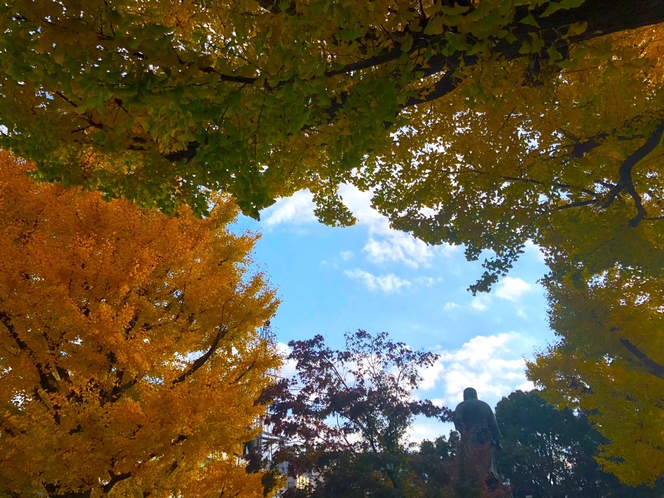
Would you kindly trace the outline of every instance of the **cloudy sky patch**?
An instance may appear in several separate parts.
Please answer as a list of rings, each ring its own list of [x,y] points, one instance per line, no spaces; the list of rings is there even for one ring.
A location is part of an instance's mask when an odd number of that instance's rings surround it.
[[[398,291],[403,287],[410,287],[411,283],[407,280],[402,279],[393,274],[382,275],[376,276],[368,272],[358,269],[352,270],[345,270],[344,274],[352,279],[360,282],[366,286],[371,291],[379,289],[384,292],[394,292]]]
[[[370,206],[371,194],[352,187],[341,187],[340,196],[359,220],[355,226],[344,228],[326,227],[316,221],[310,193],[301,192],[288,199],[283,199],[261,213],[262,221],[258,222],[244,217],[235,225],[240,232],[247,229],[261,232],[253,258],[278,292],[281,304],[271,324],[279,340],[308,339],[320,333],[331,348],[343,348],[343,334],[361,329],[374,333],[386,330],[394,340],[405,342],[414,348],[437,352],[442,356],[435,365],[423,372],[423,382],[416,396],[438,400],[453,409],[460,400],[463,389],[472,385],[491,406],[515,389],[529,387],[524,371],[524,358],[532,358],[534,347],[541,348],[554,339],[546,318],[546,302],[542,287],[535,283],[546,273],[542,253],[531,243],[509,275],[496,284],[491,293],[474,296],[467,290],[482,274],[481,262],[466,262],[462,246],[429,246],[407,234],[392,230],[387,219]],[[441,430],[418,419],[415,431],[433,440]],[[292,371],[294,365],[286,364],[284,372]]]
[[[507,300],[513,302],[518,302],[524,294],[532,290],[533,286],[520,278],[514,278],[506,275],[499,283],[496,288],[495,294],[498,298]]]

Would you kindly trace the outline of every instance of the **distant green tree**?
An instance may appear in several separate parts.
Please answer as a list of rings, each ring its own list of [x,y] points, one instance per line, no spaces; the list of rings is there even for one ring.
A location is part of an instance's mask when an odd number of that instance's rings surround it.
[[[461,436],[458,432],[454,430],[450,432],[449,436],[443,435],[437,437],[434,441],[424,440],[420,445],[419,454],[426,456],[435,456],[444,461],[452,461],[456,458],[457,450],[457,446],[460,441]]]
[[[498,454],[498,465],[502,474],[511,481],[514,498],[522,498],[530,494],[535,498],[654,498],[664,496],[664,483],[661,479],[653,489],[643,486],[635,488],[622,484],[614,475],[602,472],[595,460],[599,446],[608,441],[592,428],[583,414],[569,409],[558,410],[543,399],[537,391],[524,392],[516,391],[500,401],[496,408],[496,416],[504,437],[503,442],[504,450]]]
[[[425,440],[421,443],[418,451],[413,453],[410,462],[414,477],[418,482],[418,487],[421,491],[421,496],[428,498],[438,498],[455,497],[453,484],[456,473],[455,459],[457,454],[457,445],[460,441],[460,436],[456,431],[452,431],[449,437],[442,435],[433,441]]]

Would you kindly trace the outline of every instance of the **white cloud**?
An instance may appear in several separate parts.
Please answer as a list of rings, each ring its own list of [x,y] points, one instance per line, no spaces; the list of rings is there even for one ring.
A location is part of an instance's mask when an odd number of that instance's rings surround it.
[[[264,211],[262,214],[264,222],[268,227],[273,227],[277,225],[286,223],[298,225],[317,221],[313,211],[315,207],[312,198],[312,194],[307,191],[301,191],[296,193],[291,197],[279,199],[274,205]]]
[[[535,388],[534,384],[531,381],[527,380],[525,382],[515,387],[514,390],[529,391],[534,389]]]
[[[403,232],[398,232],[388,228],[384,229],[379,225],[369,225],[369,233],[382,237],[377,240],[372,235],[362,250],[367,253],[368,260],[376,264],[381,264],[387,262],[402,262],[412,268],[417,268],[421,265],[428,265],[433,256],[431,249],[424,243]]]
[[[519,278],[514,278],[507,276],[498,285],[495,292],[496,297],[513,302],[519,301],[523,294],[532,290],[532,285]]]
[[[474,309],[478,311],[483,311],[487,309],[491,299],[489,295],[484,294],[480,294],[472,299],[470,306]]]
[[[435,255],[432,248],[420,240],[407,233],[391,229],[387,218],[371,207],[371,192],[363,192],[353,186],[343,184],[340,189],[340,194],[347,207],[351,210],[358,220],[358,225],[366,227],[369,238],[363,249],[371,263],[381,264],[387,262],[401,262],[413,268],[417,268],[421,265],[427,266]]]
[[[420,444],[424,439],[435,440],[438,436],[449,433],[448,424],[438,422],[434,419],[429,419],[422,417],[418,417],[415,422],[408,428],[406,436],[407,441],[410,443]]]
[[[531,350],[535,345],[532,339],[514,332],[485,336],[477,336],[464,343],[459,349],[438,351],[439,359],[433,366],[421,372],[423,380],[419,389],[426,391],[442,389],[444,403],[452,409],[462,400],[462,392],[467,387],[474,387],[478,392],[480,397],[493,406],[503,397],[517,389],[527,390],[532,389],[532,384],[527,381],[525,374],[525,361],[515,351]]]
[[[296,367],[297,361],[293,359],[284,362],[279,371],[279,375],[280,377],[289,379],[294,377],[296,373]],[[288,357],[292,351],[290,347],[286,344],[282,342],[277,342],[277,349],[280,355],[284,358]]]
[[[437,279],[430,277],[421,276],[414,279],[414,280],[417,284],[422,285],[428,287],[435,285],[435,283],[440,281],[443,280],[439,278]]]
[[[444,305],[443,310],[445,311],[449,311],[460,307],[457,303],[453,302],[448,302]]]
[[[543,251],[539,246],[535,244],[529,239],[525,244],[525,253],[533,256],[537,260],[541,262],[545,262],[545,255]]]
[[[444,363],[438,361],[430,367],[425,369],[421,372],[422,382],[421,380],[419,389],[426,391],[433,389],[436,385],[437,380],[443,375],[444,371]]]
[[[463,247],[460,245],[454,245],[445,243],[438,247],[438,252],[442,255],[449,258],[457,254],[462,251]]]
[[[376,264],[382,264],[392,262],[402,263],[412,268],[417,268],[421,266],[428,266],[437,253],[445,257],[450,257],[460,251],[462,247],[446,244],[437,247],[433,247],[407,233],[392,229],[387,218],[371,207],[371,192],[363,192],[351,185],[340,185],[339,193],[344,203],[357,218],[359,226],[363,226],[367,230],[368,240],[362,249],[369,261]],[[270,228],[283,224],[299,225],[318,221],[313,213],[315,206],[312,199],[312,194],[307,191],[300,191],[291,197],[279,199],[276,203],[262,213],[265,224]]]
[[[354,253],[351,251],[342,251],[340,254],[342,260],[347,261],[353,258],[354,257]]]
[[[355,269],[351,271],[347,270],[343,273],[350,278],[358,281],[362,283],[370,290],[374,290],[379,289],[387,293],[399,291],[402,287],[410,287],[411,283],[410,281],[400,278],[393,274],[391,274],[376,276],[368,272],[359,269]]]

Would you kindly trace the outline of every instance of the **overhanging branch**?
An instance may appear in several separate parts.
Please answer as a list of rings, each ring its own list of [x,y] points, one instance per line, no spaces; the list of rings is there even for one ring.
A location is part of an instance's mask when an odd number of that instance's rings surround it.
[[[647,213],[642,204],[642,200],[634,185],[632,177],[632,171],[636,164],[643,159],[655,149],[659,143],[664,133],[664,120],[655,129],[651,135],[642,146],[633,153],[623,162],[618,171],[619,179],[615,186],[610,190],[602,207],[606,209],[612,204],[621,192],[626,191],[634,200],[637,211],[637,215],[629,221],[629,226],[633,228],[637,227],[641,221],[647,217]]]
[[[580,7],[568,10],[562,9],[550,16],[543,18],[536,17],[540,27],[539,34],[548,46],[553,45],[562,51],[569,45],[586,41],[609,34],[664,22],[664,0],[636,0],[628,3],[623,0],[586,0]],[[400,106],[401,110],[436,100],[449,94],[457,88],[460,81],[454,74],[461,65],[470,66],[480,63],[482,59],[475,55],[470,56],[459,53],[450,55],[436,54],[424,64],[416,66],[414,70],[423,72],[424,77],[440,75],[437,81],[418,95],[409,98]],[[507,61],[529,56],[518,52],[524,41],[531,41],[532,27],[517,22],[532,13],[525,8],[519,6],[515,12],[512,34],[517,39],[511,43],[505,39],[495,40],[492,50],[501,53]],[[396,44],[384,52],[346,65],[336,70],[326,71],[323,76],[327,78],[355,71],[371,70],[399,58],[403,53],[401,45]],[[440,35],[424,35],[419,28],[412,35],[415,41],[407,53],[411,57],[420,52],[425,45],[439,43]],[[202,144],[192,140],[185,150],[167,154],[165,158],[171,162],[188,161],[194,158]],[[337,95],[332,104],[325,112],[327,123],[332,122],[345,107],[344,95]],[[571,24],[587,21],[589,27],[582,33],[563,40],[560,36]],[[224,75],[224,81],[252,85],[259,79]],[[272,0],[257,0],[262,7],[274,13],[282,12],[277,2]],[[643,218],[641,212],[630,224],[637,224]],[[315,125],[305,123],[303,130],[308,129]],[[276,85],[280,87],[291,82],[287,81]],[[545,59],[546,55],[535,55]],[[408,31],[407,26],[402,32]]]

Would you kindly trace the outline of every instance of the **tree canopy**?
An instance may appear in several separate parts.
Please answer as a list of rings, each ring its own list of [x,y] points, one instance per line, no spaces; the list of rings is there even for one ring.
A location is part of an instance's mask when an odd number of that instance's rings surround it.
[[[643,339],[637,315],[648,318],[646,330],[661,330],[661,311],[656,297],[664,255],[664,185],[660,168],[664,127],[664,0],[380,0],[364,3],[348,0],[251,0],[183,2],[121,0],[17,0],[0,5],[0,146],[37,163],[37,178],[101,190],[105,198],[122,197],[171,213],[185,203],[202,215],[214,190],[234,196],[243,212],[255,216],[277,198],[306,188],[313,192],[320,220],[334,225],[354,222],[337,191],[344,182],[372,192],[374,207],[389,218],[393,226],[432,244],[464,244],[469,260],[486,256],[485,273],[471,291],[486,291],[510,268],[530,239],[542,248],[551,271],[547,284],[553,311],[552,323],[562,342],[531,366],[531,375],[544,386],[557,386],[560,404],[590,403],[598,415],[590,420],[617,445],[605,453],[605,464],[628,482],[649,481],[662,469],[662,348],[657,334]],[[622,428],[625,416],[641,431],[644,454],[630,447]],[[602,320],[577,311],[578,303],[587,303]],[[588,346],[581,318],[591,327],[594,344]],[[627,381],[651,394],[630,396]],[[647,453],[652,471],[636,470]]]
[[[431,366],[437,357],[434,353],[413,350],[403,343],[391,341],[386,333],[371,334],[361,330],[353,334],[346,334],[346,347],[341,350],[333,350],[326,346],[321,335],[309,340],[289,342],[292,351],[288,359],[295,360],[296,374],[293,379],[283,381],[270,406],[268,419],[275,434],[285,436],[288,440],[280,459],[288,462],[289,472],[295,475],[306,473],[311,476],[312,484],[308,489],[290,492],[295,496],[326,497],[363,497],[367,494],[389,497],[439,496],[436,492],[450,483],[450,476],[433,451],[425,452],[419,459],[408,450],[407,432],[417,414],[449,421],[452,415],[448,408],[435,406],[428,400],[413,400],[412,392],[419,386],[421,369]],[[428,471],[433,473],[428,480],[421,477]]]
[[[254,422],[266,409],[258,400],[271,381],[267,372],[281,363],[273,346],[260,338],[256,330],[273,315],[277,303],[274,292],[250,264],[249,256],[255,236],[231,234],[225,226],[237,215],[237,208],[225,196],[217,197],[208,218],[201,220],[184,208],[172,219],[156,211],[143,211],[126,201],[103,202],[100,194],[35,183],[24,174],[33,167],[4,153],[0,154],[0,495],[9,497],[194,496],[263,497],[260,473],[249,475],[237,461],[245,442],[254,436]]]
[[[614,475],[602,472],[595,458],[600,447],[608,441],[591,427],[585,415],[578,410],[574,411],[568,408],[558,410],[542,398],[540,393],[536,390],[528,392],[516,391],[501,400],[496,407],[496,415],[504,437],[503,441],[504,449],[497,455],[499,470],[511,482],[514,498],[524,498],[527,494],[537,498],[553,498],[564,496],[571,498],[641,498],[661,496],[664,483],[660,481],[654,490],[644,485],[636,488],[621,483]]]
[[[634,485],[644,482],[651,484],[664,472],[664,455],[662,425],[664,418],[664,356],[662,278],[639,267],[617,267],[597,275],[581,272],[548,282],[551,325],[558,337],[558,341],[540,354],[528,369],[529,377],[538,384],[546,387],[545,397],[557,406],[568,406],[583,411],[607,440],[600,448],[599,460],[604,469],[615,473],[624,482]]]
[[[648,55],[641,53],[651,31],[640,31],[636,39],[614,43],[607,35],[647,26],[663,21],[662,1],[538,0],[512,1],[379,0],[367,6],[348,0],[251,0],[208,2],[174,2],[122,0],[12,1],[0,9],[0,59],[3,68],[0,121],[7,129],[1,144],[36,162],[43,178],[100,188],[109,196],[121,195],[167,209],[177,198],[204,212],[204,187],[233,193],[244,211],[253,215],[279,197],[307,187],[316,193],[320,218],[328,222],[351,222],[335,194],[342,181],[377,190],[376,202],[384,211],[394,212],[381,190],[391,187],[385,176],[415,153],[423,167],[417,176],[436,191],[437,178],[427,178],[438,161],[420,154],[422,145],[456,150],[454,135],[469,126],[474,139],[497,132],[503,122],[510,121],[504,132],[485,144],[493,157],[519,127],[536,130],[542,111],[555,115],[559,103],[549,92],[566,81],[595,77],[592,71],[578,73],[579,64],[595,68],[603,81],[626,71],[638,80],[653,67]],[[649,131],[658,118],[655,105],[651,116],[630,107],[632,112],[599,119],[591,135],[570,129],[566,136],[555,135],[562,148],[597,138],[575,154],[626,135],[638,122]],[[503,102],[497,114],[482,117],[485,103]],[[543,96],[530,88],[543,83],[550,94]],[[441,199],[417,198],[432,209]],[[533,178],[554,187],[556,178]],[[463,146],[454,152],[466,156],[472,152]],[[398,179],[409,181],[405,170]],[[570,60],[570,47],[578,49]]]
[[[584,244],[601,236],[619,248],[635,234],[651,231],[661,217],[661,177],[653,166],[661,152],[660,140],[664,129],[662,33],[663,0],[561,0],[504,1],[386,0],[371,2],[371,8],[350,0],[247,0],[222,2],[50,1],[17,0],[0,8],[1,123],[0,146],[36,162],[40,178],[99,189],[108,197],[121,196],[171,212],[181,201],[203,214],[210,192],[220,190],[233,195],[244,212],[254,216],[277,198],[305,188],[313,191],[319,218],[328,223],[353,223],[336,190],[344,182],[373,192],[373,206],[389,217],[393,225],[432,244],[465,244],[471,260],[487,249],[497,253],[473,291],[487,290],[518,256],[525,241],[531,239],[549,251],[570,250],[577,259],[590,250]],[[594,259],[616,259],[607,246]]]

